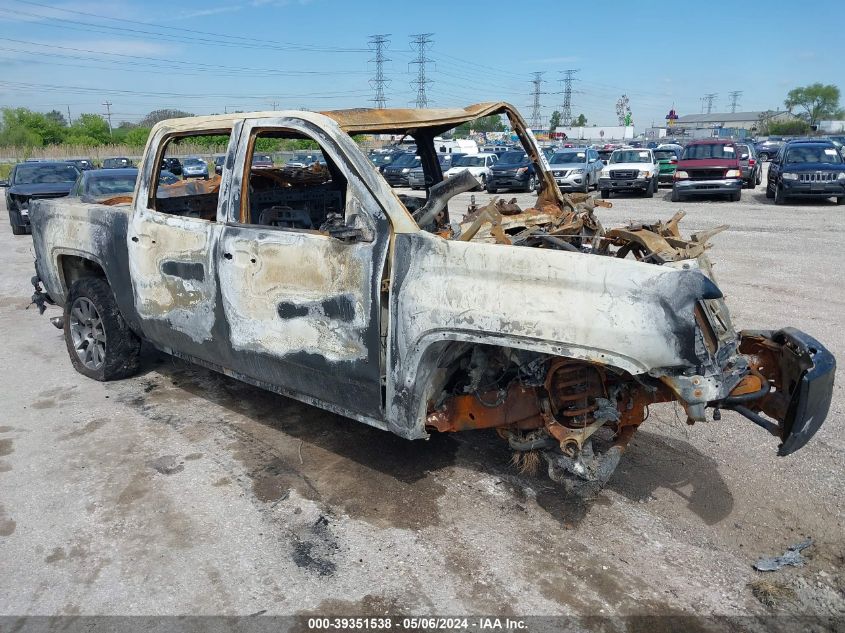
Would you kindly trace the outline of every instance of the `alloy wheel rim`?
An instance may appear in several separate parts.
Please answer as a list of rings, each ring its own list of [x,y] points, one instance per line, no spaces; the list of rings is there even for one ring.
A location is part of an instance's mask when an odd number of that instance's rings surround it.
[[[74,348],[79,359],[86,368],[97,370],[105,363],[106,345],[106,336],[103,321],[94,304],[87,297],[78,297],[72,304],[70,312],[70,333]]]

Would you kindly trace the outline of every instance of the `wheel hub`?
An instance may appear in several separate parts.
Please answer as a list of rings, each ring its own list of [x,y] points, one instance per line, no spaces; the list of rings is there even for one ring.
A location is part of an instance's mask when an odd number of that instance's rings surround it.
[[[101,316],[92,301],[85,297],[78,297],[73,303],[70,310],[69,328],[74,349],[80,361],[88,368],[94,370],[100,369],[105,362],[106,346],[106,336],[103,322]]]

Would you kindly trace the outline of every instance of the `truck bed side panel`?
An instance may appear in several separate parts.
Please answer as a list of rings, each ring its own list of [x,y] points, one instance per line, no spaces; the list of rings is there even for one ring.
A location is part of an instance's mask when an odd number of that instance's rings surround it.
[[[34,201],[30,213],[33,239],[38,266],[38,272],[46,290],[56,303],[63,306],[67,289],[58,258],[63,255],[77,256],[95,261],[101,266],[114,293],[119,309],[129,325],[137,332],[141,328],[135,306],[129,271],[127,245],[127,232],[130,210],[128,206],[108,206],[83,202],[72,199]]]

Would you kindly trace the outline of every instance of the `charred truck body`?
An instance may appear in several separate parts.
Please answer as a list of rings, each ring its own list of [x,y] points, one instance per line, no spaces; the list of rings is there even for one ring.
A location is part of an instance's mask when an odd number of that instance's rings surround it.
[[[822,424],[830,405],[835,363],[829,352],[810,336],[788,327],[775,332],[735,332],[705,251],[713,231],[681,237],[678,214],[668,222],[606,230],[595,215],[595,206],[610,206],[584,194],[562,195],[523,118],[507,103],[486,103],[453,110],[361,109],[320,113],[293,111],[177,119],[157,124],[150,136],[134,196],[93,204],[65,200],[34,202],[31,214],[36,256],[36,299],[64,306],[63,328],[71,360],[80,372],[99,381],[121,378],[135,372],[142,337],[165,352],[414,440],[429,434],[494,427],[518,455],[543,456],[553,479],[605,481],[653,402],[678,401],[691,423],[730,408],[776,435],[783,456],[803,446]],[[433,138],[464,122],[496,114],[506,115],[532,161],[539,182],[536,206],[527,210],[497,199],[458,218],[448,199],[479,184],[469,172],[444,181]],[[429,188],[423,197],[397,196],[351,138],[353,134],[404,134],[414,138]],[[209,180],[161,184],[157,175],[169,145],[202,133],[230,136],[222,173]],[[251,157],[258,138],[314,140],[320,147],[326,162],[299,169],[252,169]]]

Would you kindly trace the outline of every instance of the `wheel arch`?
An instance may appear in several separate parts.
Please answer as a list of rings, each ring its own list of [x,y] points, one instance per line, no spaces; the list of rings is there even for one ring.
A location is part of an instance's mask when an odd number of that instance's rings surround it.
[[[448,376],[449,363],[458,359],[463,352],[475,345],[483,345],[498,348],[533,352],[600,365],[611,371],[635,375],[644,373],[649,370],[635,359],[604,350],[597,350],[576,345],[561,345],[540,340],[506,334],[453,330],[431,333],[420,341],[393,372],[394,397],[389,401],[388,421],[393,432],[411,439],[426,437],[425,423],[428,403],[443,387]]]

